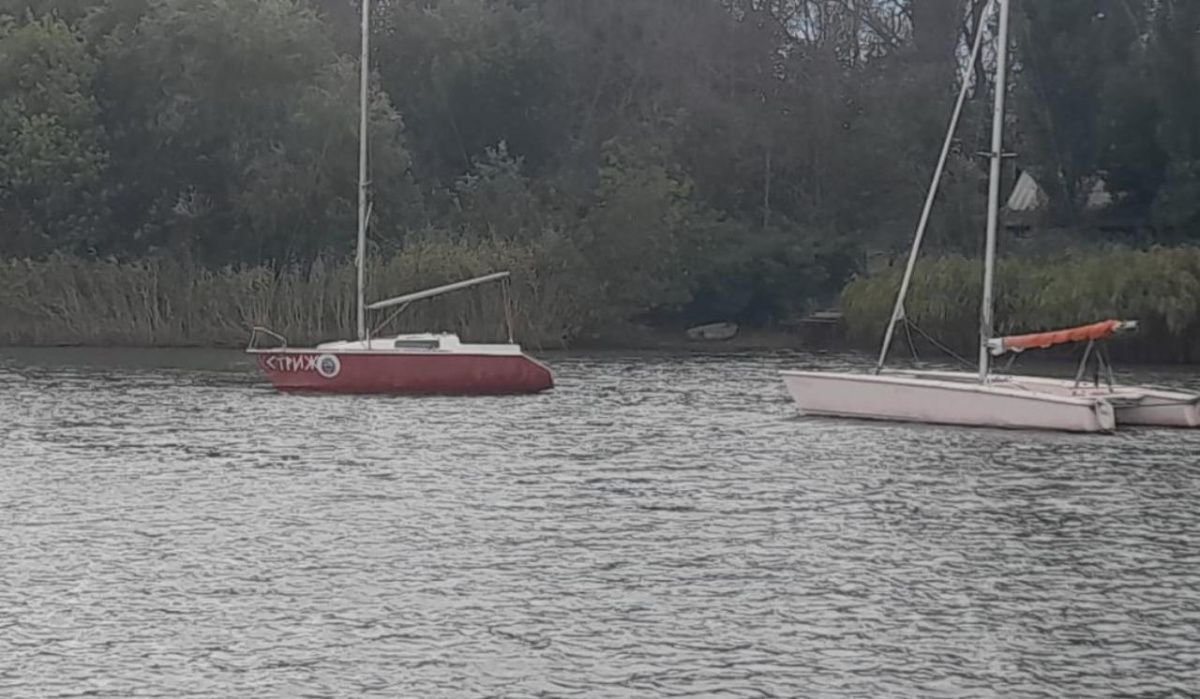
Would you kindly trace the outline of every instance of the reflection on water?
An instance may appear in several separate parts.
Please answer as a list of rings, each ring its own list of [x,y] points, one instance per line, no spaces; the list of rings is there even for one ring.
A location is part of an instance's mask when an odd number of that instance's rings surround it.
[[[57,350],[0,353],[0,695],[201,696],[656,696],[682,694],[744,696],[1020,696],[1184,694],[1200,688],[1200,506],[1200,432],[1125,431],[1109,438],[797,419],[776,376],[783,366],[834,366],[845,360],[809,355],[714,356],[647,354],[551,356],[559,387],[549,394],[511,398],[292,397],[272,392],[238,353]],[[1155,381],[1200,388],[1195,376],[1165,371]]]

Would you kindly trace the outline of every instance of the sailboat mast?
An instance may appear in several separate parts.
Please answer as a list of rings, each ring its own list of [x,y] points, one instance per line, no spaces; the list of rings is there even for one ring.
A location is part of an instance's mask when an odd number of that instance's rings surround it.
[[[1009,16],[1010,0],[1000,0],[995,85],[990,163],[986,237],[985,244],[983,288],[981,310],[979,361],[979,378],[982,383],[988,379],[990,357],[988,343],[994,333],[994,304],[993,293],[1000,192],[1001,168],[1003,156],[1003,135],[1005,111]]]
[[[886,331],[875,369],[875,374],[881,373],[888,356],[898,322],[904,318],[906,299],[914,273],[917,260],[943,173],[950,153],[968,92],[981,49],[984,29],[994,2],[989,2],[981,13],[968,62],[963,71],[958,95],[939,157],[920,217],[900,286]]]
[[[368,192],[367,171],[368,137],[367,133],[368,117],[369,50],[369,32],[370,0],[362,0],[361,13],[360,100],[359,147],[358,216],[356,266],[357,278],[357,332],[359,340],[367,340],[365,297],[365,267],[367,220],[367,196]]]

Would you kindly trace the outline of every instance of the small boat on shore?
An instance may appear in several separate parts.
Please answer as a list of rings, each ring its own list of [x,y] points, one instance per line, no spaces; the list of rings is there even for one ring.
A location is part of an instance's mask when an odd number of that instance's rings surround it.
[[[311,348],[291,348],[283,336],[264,327],[253,328],[247,352],[256,358],[259,367],[278,390],[336,393],[435,394],[471,395],[536,393],[554,387],[550,369],[525,354],[514,341],[508,272],[500,272],[420,291],[366,305],[365,300],[365,273],[366,239],[369,217],[367,159],[369,23],[370,0],[362,1],[360,92],[357,276],[357,339],[323,343]],[[463,344],[457,335],[446,333],[423,333],[377,337],[367,328],[367,311],[395,309],[384,325],[414,302],[491,282],[499,282],[503,289],[507,344]],[[259,346],[260,337],[271,337],[280,345],[268,348]]]
[[[729,322],[718,322],[694,327],[687,329],[685,334],[690,340],[699,341],[723,341],[731,339],[737,335],[739,328],[737,324]]]

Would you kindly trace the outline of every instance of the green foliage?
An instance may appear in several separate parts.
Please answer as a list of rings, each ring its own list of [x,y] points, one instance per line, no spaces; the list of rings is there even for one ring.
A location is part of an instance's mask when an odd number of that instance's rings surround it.
[[[597,201],[581,222],[586,236],[584,247],[585,255],[604,275],[605,300],[626,317],[666,307],[677,307],[689,300],[694,277],[704,263],[707,227],[700,221],[706,213],[691,200],[691,183],[682,173],[661,165],[661,161],[626,143],[608,143],[597,190]]]
[[[296,97],[274,139],[245,160],[242,188],[230,194],[230,202],[241,227],[258,235],[264,252],[249,258],[264,256],[289,262],[309,260],[320,254],[342,253],[353,248],[356,234],[357,178],[357,134],[350,106],[356,103],[356,67],[346,60],[325,67]],[[421,203],[407,173],[410,164],[399,117],[385,98],[377,95],[371,106],[372,140],[372,178],[385,185],[373,200],[373,240],[385,246],[397,246],[403,238],[403,224],[420,221]]]
[[[1190,233],[1193,240],[1200,224],[1200,100],[1200,36],[1195,29],[1200,19],[1200,7],[1193,3],[1164,3],[1155,17],[1155,37],[1152,66],[1158,79],[1162,117],[1158,137],[1168,155],[1164,182],[1154,203],[1155,219],[1164,226]]]
[[[1161,241],[1193,238],[1200,216],[1196,195],[1200,188],[1200,47],[1195,28],[1200,20],[1200,6],[1192,2],[1163,2],[1119,0],[1061,0],[1051,3],[1025,3],[1018,35],[1017,111],[1020,119],[1024,163],[1046,187],[1056,208],[1057,222],[1076,226],[1088,213],[1085,200],[1096,178],[1102,178],[1115,200],[1110,212],[1119,219],[1157,224]]]
[[[698,278],[692,299],[684,309],[684,320],[699,323],[731,319],[749,325],[771,325],[804,315],[829,301],[846,282],[858,264],[855,246],[850,240],[822,230],[811,230],[792,224],[773,226],[766,229],[740,228],[730,221],[719,221],[711,236],[708,256],[709,262]]]
[[[285,265],[331,251],[343,253],[354,236],[357,157],[357,66],[337,56],[318,17],[293,0],[237,1],[162,0],[110,31],[101,52],[105,75],[102,96],[111,136],[109,143],[121,187],[111,192],[119,230],[134,230],[134,239],[111,247],[139,252],[188,247],[208,264],[263,260]],[[388,186],[378,188],[374,209],[386,223],[380,230],[385,238],[397,239],[400,225],[418,218],[401,121],[384,96],[376,95],[371,109],[373,175]]]
[[[997,269],[996,298],[996,332],[1001,336],[1065,327],[1112,318],[1140,320],[1143,329],[1135,339],[1121,342],[1145,358],[1175,361],[1200,361],[1200,351],[1195,342],[1200,335],[1200,247],[1139,250],[1070,251],[1057,257],[1034,259],[1013,258],[1002,260]],[[978,260],[959,256],[948,256],[919,262],[905,307],[909,319],[921,328],[959,350],[968,351],[976,345],[982,270]],[[846,287],[841,300],[850,336],[865,347],[878,342],[891,311],[902,269],[894,268],[882,273],[857,279]]]
[[[527,269],[529,283],[548,284],[531,310],[549,315],[533,336],[573,337],[626,321],[674,324],[733,319],[748,324],[780,323],[830,301],[870,254],[896,252],[909,242],[956,88],[964,21],[983,8],[980,0],[870,2],[719,0],[409,0],[374,3],[370,121],[371,259],[422,260],[439,282],[484,262]],[[99,278],[141,289],[147,276],[180,284],[184,274],[242,284],[251,270],[310,293],[314,279],[349,285],[339,261],[354,249],[357,210],[358,4],[338,0],[0,0],[0,258],[50,260],[87,295]],[[1195,33],[1200,4],[1148,0],[1059,0],[1019,4],[1015,31],[1013,146],[1055,200],[1060,226],[1082,228],[1084,199],[1095,177],[1105,177],[1123,219],[1141,226],[1143,242],[1194,241],[1200,222],[1200,46]],[[984,170],[973,154],[986,146],[991,87],[981,67],[930,223],[926,249],[975,257],[982,230]],[[353,316],[338,290],[337,318],[279,310],[302,335],[341,329]],[[947,274],[938,287],[946,297],[972,296],[972,274]],[[1044,286],[1069,296],[1053,279],[1022,280],[1021,295]],[[226,319],[246,320],[227,299],[212,306]],[[178,328],[156,335],[145,328],[128,337],[192,337]],[[433,264],[442,255],[462,254],[464,269]],[[1015,309],[1032,303],[1009,295]]]
[[[41,254],[57,248],[75,250],[86,247],[96,213],[95,206],[105,162],[97,120],[97,110],[90,86],[96,68],[79,37],[61,21],[45,19],[18,26],[0,22],[0,254]]]
[[[1120,1],[1061,0],[1053,3],[1022,3],[1024,23],[1019,22],[1017,30],[1020,64],[1027,79],[1018,83],[1018,108],[1035,151],[1030,163],[1038,178],[1045,183],[1068,220],[1082,205],[1080,189],[1083,177],[1096,173],[1105,146],[1098,139],[1109,105],[1104,102],[1104,85],[1113,69],[1137,58],[1131,55],[1137,31],[1129,16],[1117,7]]]
[[[451,181],[502,140],[535,171],[552,159],[564,141],[567,115],[560,98],[565,86],[562,63],[552,34],[535,9],[518,3],[471,0],[441,0],[429,3],[390,2],[381,4],[375,24],[376,62],[383,87],[420,138],[413,143],[422,180]]]
[[[449,191],[448,216],[452,228],[469,238],[483,238],[495,240],[535,240],[554,220],[553,213],[533,189],[533,184],[525,173],[523,160],[510,155],[506,143],[502,141],[494,147],[486,149],[483,157],[476,159],[473,168],[456,180]]]

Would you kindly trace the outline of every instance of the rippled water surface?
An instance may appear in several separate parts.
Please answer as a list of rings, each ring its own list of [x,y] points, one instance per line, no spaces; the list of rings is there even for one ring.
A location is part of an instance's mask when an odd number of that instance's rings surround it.
[[[237,352],[5,351],[0,355],[0,694],[4,696],[914,696],[1194,695],[1200,688],[1200,432],[1139,430],[1101,437],[797,419],[776,375],[783,366],[836,366],[839,358],[784,354],[746,356],[623,354],[550,356],[559,388],[541,396],[479,399],[290,396],[274,393]],[[1200,390],[1200,372],[1167,372],[1153,379]]]

